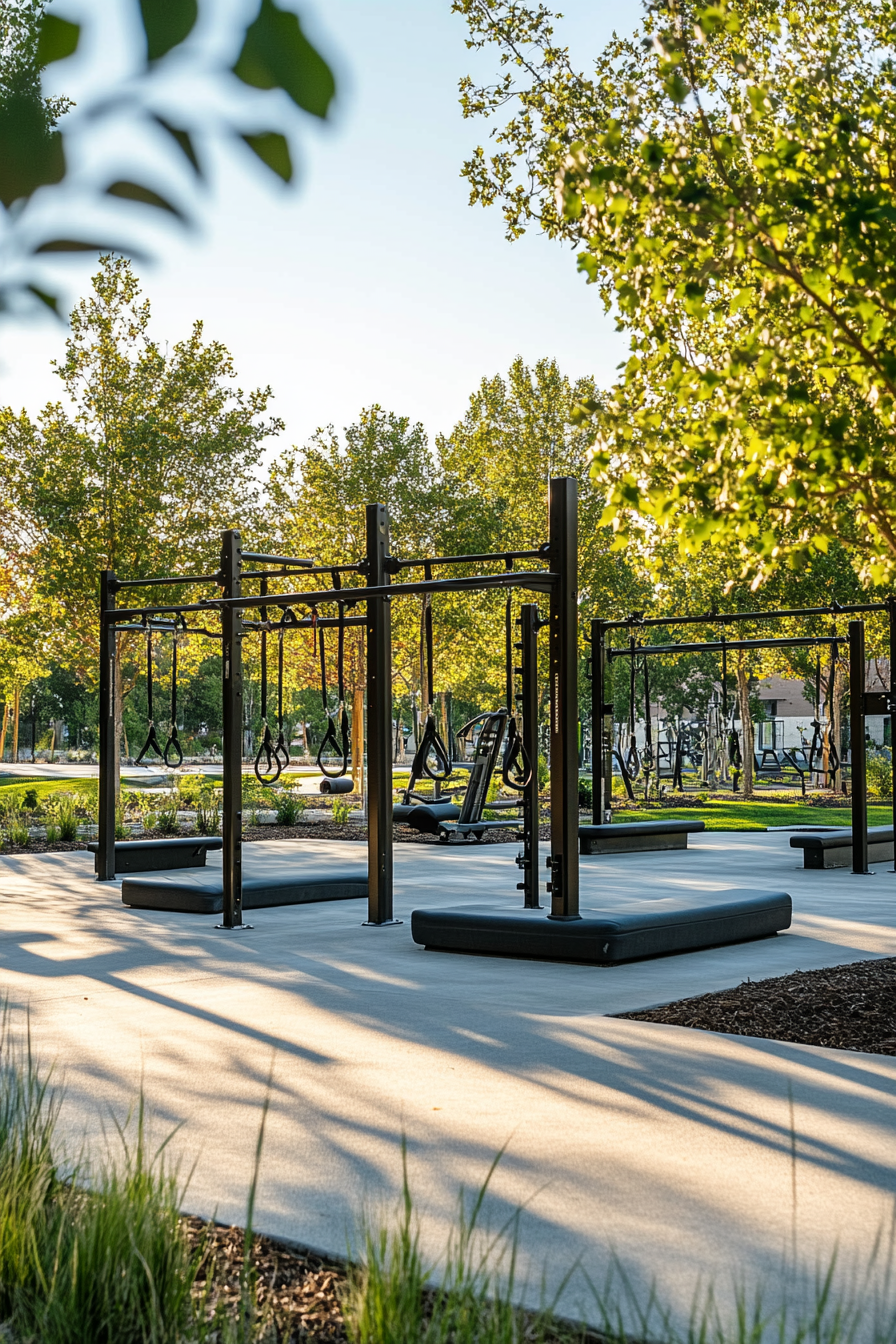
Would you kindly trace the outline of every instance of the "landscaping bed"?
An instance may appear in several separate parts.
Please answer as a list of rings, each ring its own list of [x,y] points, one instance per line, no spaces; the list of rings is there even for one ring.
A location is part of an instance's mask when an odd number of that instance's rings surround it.
[[[735,988],[682,1000],[649,1010],[616,1014],[620,1018],[669,1024],[709,1031],[877,1054],[896,1055],[896,957],[861,961],[825,969],[794,972],[786,976],[744,982]]]

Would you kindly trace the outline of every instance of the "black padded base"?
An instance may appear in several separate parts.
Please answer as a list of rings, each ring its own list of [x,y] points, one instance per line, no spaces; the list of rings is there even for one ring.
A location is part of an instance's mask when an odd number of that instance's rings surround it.
[[[185,836],[116,842],[114,847],[115,873],[147,872],[205,867],[207,851],[212,850],[222,850],[223,842],[220,837]],[[98,871],[98,842],[90,842],[87,848],[95,854],[95,870]]]
[[[705,823],[701,821],[665,820],[652,820],[643,822],[589,825],[579,827],[580,854],[587,855],[686,849],[688,844],[688,834],[705,830]]]
[[[300,871],[290,875],[243,875],[243,910],[368,897],[367,867],[336,867],[332,865],[302,863]],[[134,908],[204,914],[220,914],[223,909],[223,881],[220,869],[205,869],[202,873],[153,877],[126,878],[122,884],[122,902]]]
[[[643,912],[614,914],[591,910],[583,911],[580,920],[567,921],[551,920],[538,911],[519,911],[509,914],[498,909],[479,907],[449,910],[417,910],[412,913],[411,928],[413,940],[429,949],[531,958],[608,964],[762,938],[787,929],[791,924],[792,908],[790,895],[733,889],[713,904],[684,910],[664,910],[654,907]]]
[[[820,870],[852,867],[853,860],[851,827],[822,833],[795,835],[790,840],[791,847],[804,850],[804,869]],[[894,831],[892,826],[868,827],[868,863],[894,861]]]

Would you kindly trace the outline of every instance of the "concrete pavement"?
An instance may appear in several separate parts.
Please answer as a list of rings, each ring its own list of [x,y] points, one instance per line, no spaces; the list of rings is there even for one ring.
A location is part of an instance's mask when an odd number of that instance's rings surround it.
[[[193,1211],[241,1221],[268,1071],[275,1073],[256,1226],[323,1249],[345,1251],[362,1203],[392,1198],[400,1185],[400,1135],[407,1135],[411,1181],[424,1213],[424,1243],[437,1254],[456,1205],[458,1185],[478,1185],[498,1147],[509,1145],[493,1182],[492,1222],[526,1202],[521,1234],[530,1295],[537,1295],[542,1271],[552,1292],[575,1260],[601,1283],[615,1254],[638,1293],[656,1281],[660,1296],[684,1321],[698,1283],[762,1285],[766,1301],[809,1288],[814,1269],[838,1248],[842,1268],[868,1261],[878,1229],[890,1220],[896,1193],[896,1059],[697,1032],[605,1016],[764,977],[896,952],[896,877],[878,864],[872,877],[802,870],[786,835],[715,833],[698,836],[690,851],[582,859],[583,906],[619,911],[653,900],[685,905],[713,900],[729,886],[790,891],[794,901],[793,931],[771,940],[609,968],[426,953],[410,941],[409,915],[414,906],[519,902],[513,847],[396,847],[396,928],[364,929],[362,901],[254,912],[252,933],[225,934],[201,917],[130,911],[120,904],[119,884],[96,885],[90,855],[79,854],[0,858],[0,985],[16,1007],[29,1007],[36,1048],[59,1063],[67,1081],[66,1123],[72,1136],[97,1133],[110,1110],[125,1111],[142,1083],[160,1134],[183,1120],[174,1147],[195,1170],[185,1203]],[[316,841],[247,845],[246,868],[276,857],[360,856],[357,843]],[[562,1307],[595,1316],[579,1273],[563,1291]],[[787,1265],[795,1241],[801,1270]]]

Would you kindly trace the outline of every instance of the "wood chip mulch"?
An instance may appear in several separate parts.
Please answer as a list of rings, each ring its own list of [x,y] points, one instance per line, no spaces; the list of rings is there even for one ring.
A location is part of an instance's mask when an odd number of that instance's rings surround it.
[[[270,1317],[275,1327],[278,1344],[345,1344],[347,1337],[340,1304],[340,1293],[346,1285],[346,1264],[335,1259],[326,1260],[309,1251],[289,1248],[274,1240],[257,1235],[253,1239],[251,1259],[257,1279],[257,1301],[260,1311]],[[182,1221],[191,1248],[204,1248],[197,1284],[200,1289],[210,1288],[208,1304],[212,1311],[219,1302],[235,1314],[240,1300],[245,1232],[241,1227],[225,1227],[186,1215]]]
[[[338,1257],[324,1258],[309,1250],[255,1234],[250,1254],[256,1278],[256,1301],[262,1319],[273,1325],[272,1338],[279,1344],[349,1344],[340,1302],[347,1285],[349,1264]],[[230,1315],[236,1315],[240,1303],[245,1231],[237,1226],[226,1227],[186,1214],[181,1220],[191,1248],[204,1250],[196,1285],[199,1292],[208,1292],[206,1301],[210,1315],[220,1303]],[[547,1344],[606,1344],[605,1338],[585,1326],[559,1318],[551,1318],[545,1330],[524,1327],[519,1339],[537,1338]]]
[[[757,981],[747,981],[732,989],[682,1000],[654,1009],[614,1015],[621,1018],[678,1025],[703,1030],[885,1055],[896,1055],[896,957],[857,962]]]

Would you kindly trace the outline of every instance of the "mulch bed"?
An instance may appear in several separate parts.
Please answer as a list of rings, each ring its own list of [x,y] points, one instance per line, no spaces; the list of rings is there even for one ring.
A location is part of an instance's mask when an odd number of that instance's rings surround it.
[[[682,1000],[652,1010],[616,1014],[621,1018],[678,1025],[703,1030],[878,1054],[896,1055],[896,958],[886,958],[803,972],[757,981],[747,981],[732,989]]]
[[[324,1258],[308,1250],[256,1234],[250,1253],[256,1280],[257,1307],[274,1326],[277,1344],[347,1344],[348,1338],[339,1300],[347,1285],[348,1263],[336,1257]],[[205,1249],[197,1283],[199,1290],[208,1289],[208,1306],[212,1312],[219,1302],[234,1316],[240,1301],[245,1232],[237,1226],[226,1227],[188,1215],[181,1219],[191,1247]],[[582,1326],[558,1319],[545,1338],[545,1344],[605,1344],[603,1337]],[[527,1329],[520,1339],[531,1337]]]
[[[354,823],[339,824],[323,821],[289,826],[268,825],[245,826],[242,839],[247,842],[282,840],[330,839],[347,840],[367,844],[367,827]],[[27,846],[4,844],[0,848],[1,855],[20,855],[83,850],[87,848],[87,841],[49,843],[45,840],[31,840]],[[393,833],[395,843],[408,844],[440,844],[438,837],[422,834],[404,826],[395,826]],[[518,836],[512,829],[485,831],[481,844],[493,844],[517,841]],[[126,837],[131,840],[172,838],[170,834],[156,829]],[[547,842],[550,838],[550,825],[541,825],[540,839]],[[186,836],[191,832],[179,831],[177,835]]]
[[[255,1235],[250,1257],[257,1277],[257,1301],[262,1312],[269,1313],[276,1328],[278,1344],[312,1344],[345,1344],[347,1337],[338,1295],[346,1284],[346,1264],[337,1260],[326,1260],[311,1252],[291,1249],[276,1241]],[[203,1244],[205,1251],[198,1281],[199,1288],[210,1286],[208,1306],[213,1309],[220,1301],[235,1314],[240,1298],[245,1233],[242,1228],[220,1226],[193,1216],[184,1216],[183,1223],[190,1245],[195,1248]]]

